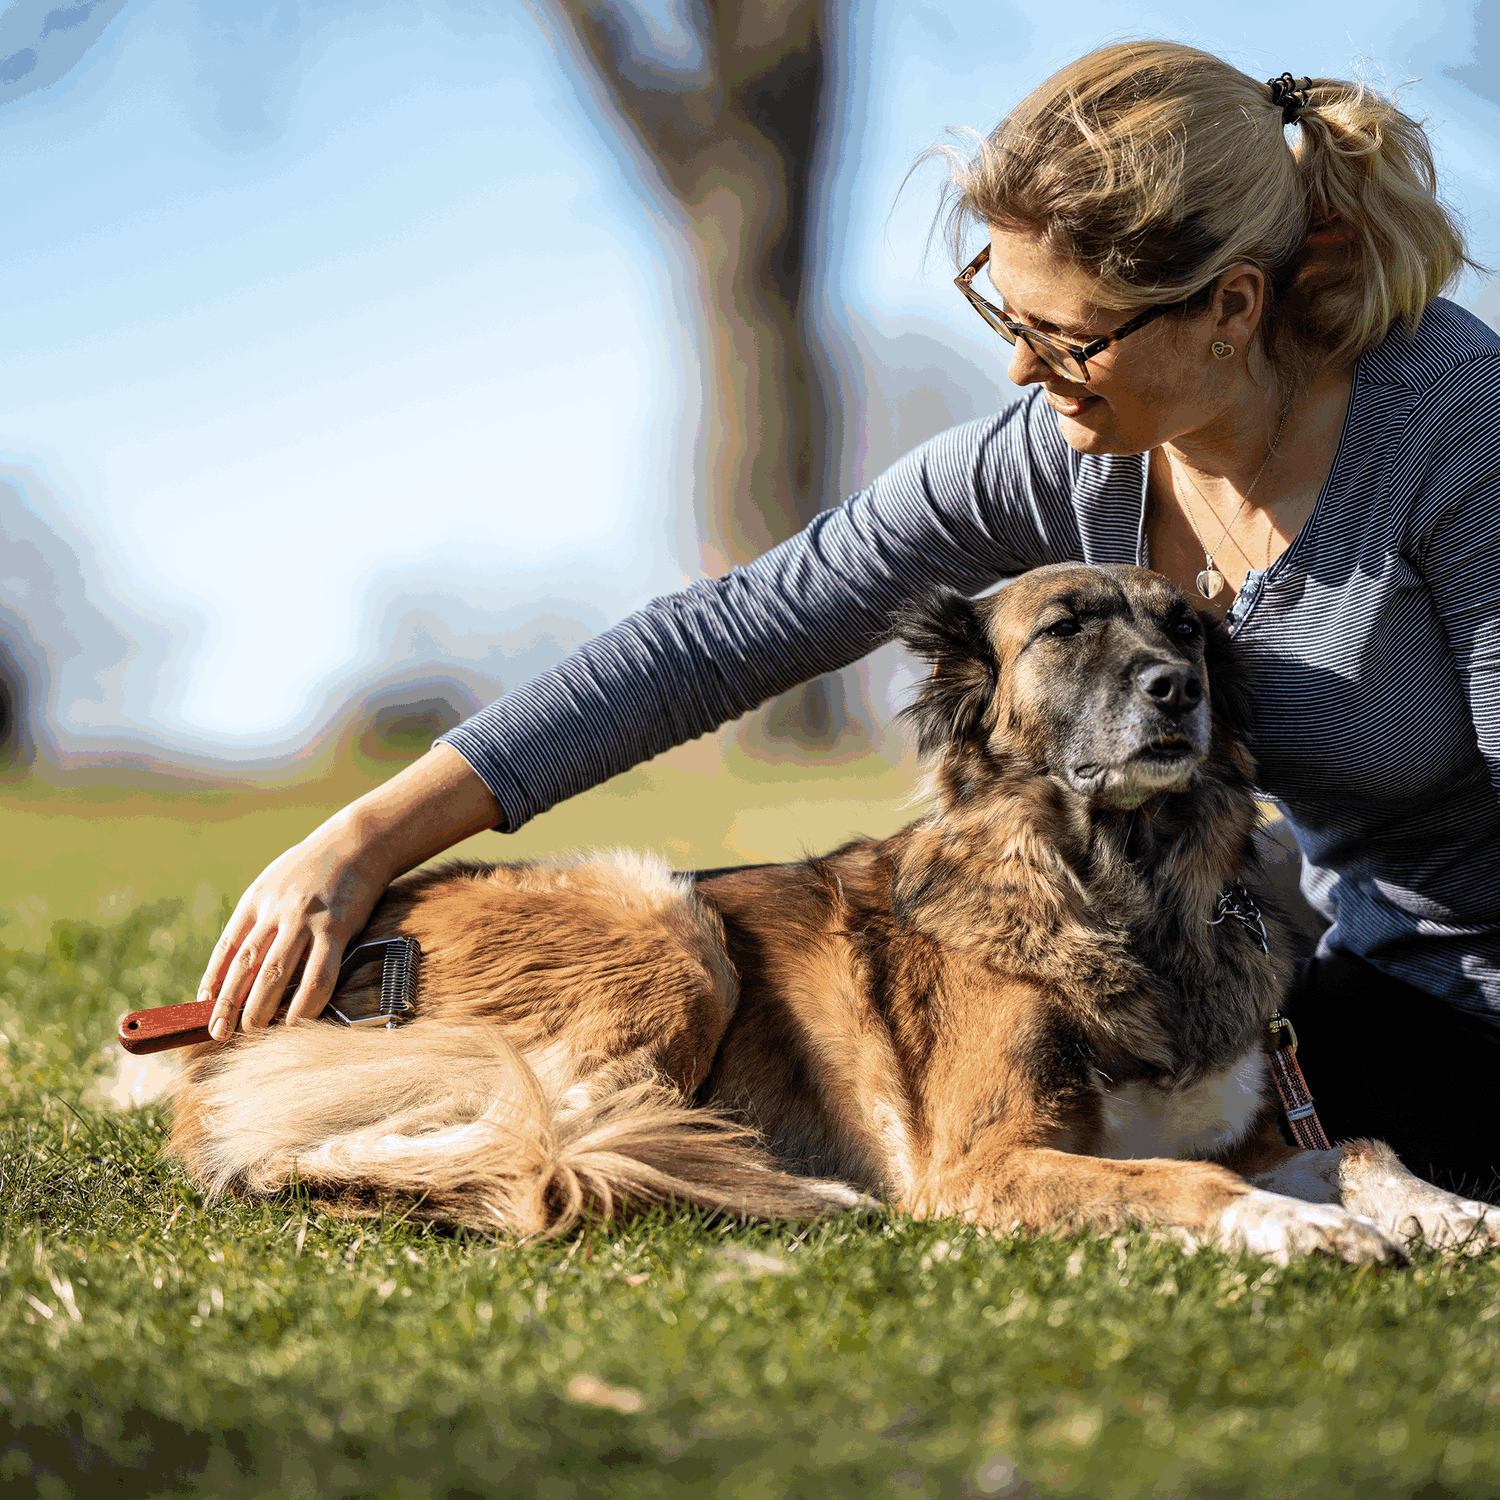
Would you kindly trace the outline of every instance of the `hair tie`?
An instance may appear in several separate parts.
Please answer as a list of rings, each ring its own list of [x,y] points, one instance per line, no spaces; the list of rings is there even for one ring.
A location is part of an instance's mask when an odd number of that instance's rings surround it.
[[[1284,126],[1296,123],[1300,112],[1308,106],[1308,97],[1313,81],[1307,77],[1296,79],[1287,71],[1278,77],[1267,80],[1267,86],[1271,91],[1271,104],[1282,109],[1282,122]]]

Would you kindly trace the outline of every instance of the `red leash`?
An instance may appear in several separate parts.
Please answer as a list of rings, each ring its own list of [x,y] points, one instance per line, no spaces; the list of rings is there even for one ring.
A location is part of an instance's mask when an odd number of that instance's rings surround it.
[[[1298,1042],[1292,1023],[1274,1011],[1268,1023],[1270,1042],[1268,1054],[1272,1073],[1289,1128],[1295,1142],[1304,1149],[1331,1150],[1331,1145],[1316,1113],[1312,1096],[1296,1057]],[[1233,881],[1217,898],[1214,917],[1206,923],[1212,927],[1232,918],[1250,933],[1264,954],[1269,952],[1269,943],[1262,912],[1248,890],[1240,881]]]
[[[1293,1024],[1278,1013],[1273,1013],[1268,1024],[1270,1039],[1269,1059],[1273,1076],[1287,1122],[1294,1140],[1304,1150],[1331,1150],[1331,1144],[1316,1113],[1314,1103],[1296,1056],[1298,1044]]]

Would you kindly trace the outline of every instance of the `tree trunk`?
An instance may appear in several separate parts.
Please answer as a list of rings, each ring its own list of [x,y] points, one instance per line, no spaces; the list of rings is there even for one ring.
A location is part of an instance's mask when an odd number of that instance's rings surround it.
[[[699,539],[705,566],[712,573],[751,559],[800,528],[821,506],[829,415],[816,361],[807,251],[815,193],[811,160],[824,106],[823,26],[818,0],[711,0],[695,8],[694,38],[702,60],[687,73],[660,57],[644,56],[623,6],[603,0],[553,0],[578,53],[649,163],[685,230],[704,290],[698,312],[708,386],[700,445]]]

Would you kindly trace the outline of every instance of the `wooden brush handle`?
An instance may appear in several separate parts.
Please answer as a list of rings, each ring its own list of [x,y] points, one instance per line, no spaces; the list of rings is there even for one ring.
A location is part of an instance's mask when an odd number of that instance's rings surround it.
[[[335,995],[348,976],[379,961],[382,967],[378,1009],[349,1016],[345,1010],[330,1004],[325,1014],[345,1025],[393,1024],[411,1010],[415,989],[415,964],[422,953],[415,939],[400,936],[352,945],[343,956],[334,988]],[[214,1001],[200,1001],[131,1012],[121,1019],[117,1034],[121,1046],[132,1053],[145,1054],[210,1041],[208,1026],[214,1007]],[[300,965],[288,980],[288,993],[295,994],[304,973]],[[285,1019],[290,1001],[282,1003],[271,1022]]]
[[[117,1034],[121,1046],[132,1054],[147,1054],[211,1040],[208,1025],[215,1005],[212,1000],[151,1008],[126,1014],[120,1021]],[[283,1020],[287,1007],[283,1004],[273,1020]]]

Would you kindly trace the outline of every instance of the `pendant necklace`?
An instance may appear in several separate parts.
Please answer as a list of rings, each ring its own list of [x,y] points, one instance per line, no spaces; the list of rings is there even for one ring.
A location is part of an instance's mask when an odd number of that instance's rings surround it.
[[[1266,456],[1214,547],[1208,548],[1191,511],[1187,511],[1187,517],[1197,539],[1205,554],[1205,566],[1196,576],[1196,586],[1198,593],[1207,600],[1213,599],[1225,586],[1225,576],[1215,567],[1214,556],[1222,547],[1230,531],[1244,509],[1275,452],[1287,419],[1288,411],[1283,411],[1278,427],[1269,447]],[[1212,509],[1184,467],[1182,474],[1198,498],[1212,514]]]

